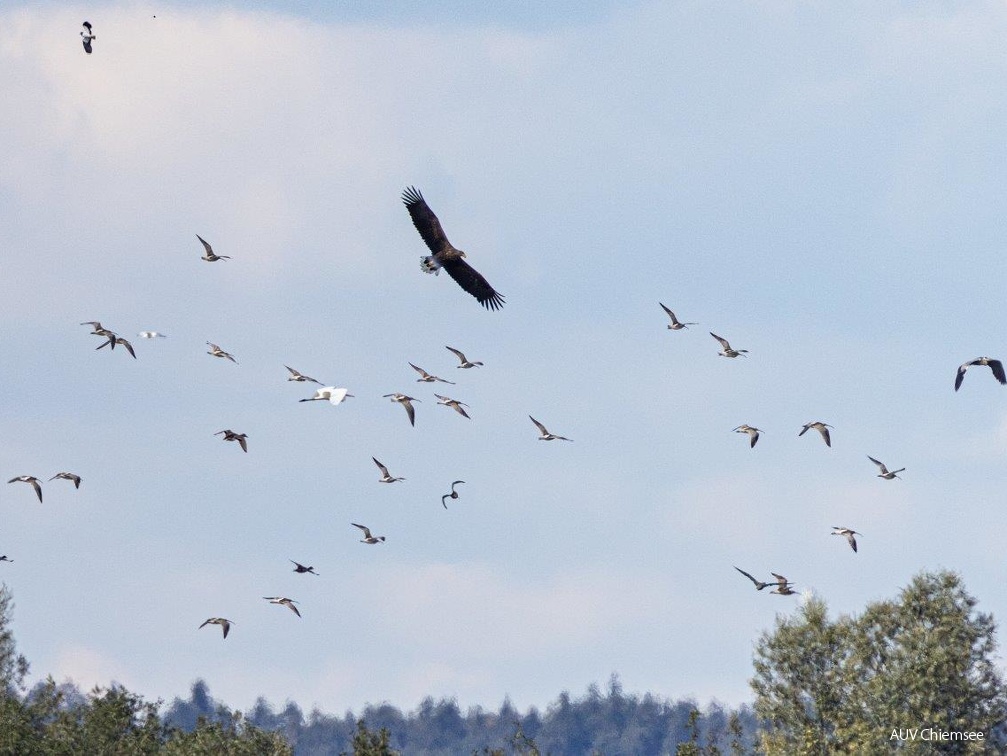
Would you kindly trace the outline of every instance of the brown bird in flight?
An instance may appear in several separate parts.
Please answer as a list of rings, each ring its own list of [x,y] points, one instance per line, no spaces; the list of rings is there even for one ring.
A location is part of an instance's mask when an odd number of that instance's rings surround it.
[[[425,243],[433,254],[421,258],[421,267],[424,272],[436,274],[442,268],[467,292],[475,297],[479,303],[488,309],[497,310],[503,306],[505,298],[491,286],[486,279],[465,261],[466,253],[454,247],[447,238],[437,217],[429,207],[420,192],[413,187],[409,187],[402,193],[402,200],[406,206],[417,230]]]

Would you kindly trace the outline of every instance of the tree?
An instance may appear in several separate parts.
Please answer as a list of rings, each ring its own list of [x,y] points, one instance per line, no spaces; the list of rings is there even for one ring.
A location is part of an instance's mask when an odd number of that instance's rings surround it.
[[[398,752],[391,749],[389,742],[389,734],[387,729],[382,728],[376,734],[368,729],[364,720],[360,719],[357,723],[357,731],[352,740],[353,756],[398,756]]]
[[[860,617],[842,616],[835,621],[828,620],[825,602],[812,597],[792,618],[778,618],[774,633],[764,633],[756,646],[752,687],[756,694],[755,712],[764,725],[760,746],[767,754],[887,752],[896,746],[891,734],[900,728],[929,728],[949,732],[983,731],[984,741],[943,741],[939,748],[950,753],[984,752],[999,735],[997,729],[1007,718],[1007,690],[994,662],[996,625],[991,615],[976,612],[977,600],[967,593],[959,576],[949,571],[918,574],[897,600],[871,603]],[[932,753],[934,742],[900,740],[897,745],[909,752]]]

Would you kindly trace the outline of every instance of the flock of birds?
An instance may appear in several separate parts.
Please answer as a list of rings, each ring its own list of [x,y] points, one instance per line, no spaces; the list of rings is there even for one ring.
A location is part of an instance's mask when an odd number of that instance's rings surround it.
[[[420,191],[411,186],[403,190],[402,199],[415,227],[431,253],[421,257],[421,271],[436,275],[443,269],[465,291],[470,294],[487,310],[501,310],[505,297],[494,289],[482,275],[466,262],[466,253],[450,243],[437,217],[428,205]],[[290,381],[315,383],[321,386],[312,396],[298,401],[327,401],[335,406],[354,396],[345,388],[324,385],[319,381],[285,365]],[[987,366],[1000,384],[1007,384],[1007,375],[1000,360],[983,356],[964,363],[957,370],[953,386],[956,392],[961,388],[967,371],[972,367]],[[123,347],[130,356],[136,359],[136,352],[129,341],[103,326],[99,321],[86,321],[81,324],[92,326],[91,333],[105,339],[96,349]],[[758,591],[773,586],[772,594],[794,596],[793,582],[774,572],[772,581],[762,581],[736,566],[737,571],[749,579]],[[383,396],[404,407],[410,426],[415,426],[416,412],[413,403],[422,401],[399,391]],[[831,425],[821,421],[805,423],[797,435],[802,436],[811,429],[817,431],[827,447],[831,447]],[[436,404],[450,408],[466,419],[470,419],[465,402],[435,392]],[[710,332],[720,346],[719,355],[731,359],[748,356],[748,350],[734,348],[726,338]],[[226,442],[237,442],[243,452],[248,453],[248,435],[229,428],[214,433]],[[420,376],[416,382],[456,385],[453,381],[437,376],[410,362],[410,367]],[[232,259],[229,255],[217,255],[210,243],[197,234],[204,251],[201,260],[211,263]],[[669,319],[668,330],[679,331],[699,323],[680,320],[670,308],[659,302]],[[855,536],[863,534],[844,526],[833,526],[832,535],[843,536],[855,554],[858,548]],[[753,450],[764,430],[743,423],[732,430],[748,436],[750,446]],[[81,34],[84,51],[91,55],[96,37],[91,23],[85,20]],[[551,432],[541,422],[528,415],[539,433],[539,440],[571,441],[571,439]],[[881,461],[869,455],[868,459],[879,469],[878,478],[895,480],[905,468],[891,470]],[[21,475],[11,479],[9,483],[23,482],[32,486],[40,502],[42,497],[41,479],[30,475]],[[386,536],[375,536],[366,525],[350,523],[362,532],[362,543],[372,545],[383,543]],[[482,366],[483,362],[470,360],[461,350],[446,346],[459,360],[458,369],[469,369]],[[286,607],[300,618],[297,601],[283,596],[262,597],[271,603]],[[226,639],[234,622],[228,618],[210,617],[199,626],[219,625]],[[220,346],[208,341],[209,355],[237,364],[236,358]],[[387,467],[376,458],[372,457],[381,474],[380,483],[393,483],[406,480],[392,475]],[[441,503],[446,509],[448,499],[456,500],[460,497],[456,487],[466,481],[452,481],[450,491],[441,497]],[[48,480],[67,479],[79,488],[82,479],[74,473],[60,472]],[[313,568],[291,560],[296,573],[317,575]],[[154,331],[142,331],[139,336],[146,339],[164,338],[165,334]],[[0,561],[12,561],[4,555]]]
[[[954,387],[956,393],[961,387],[967,370],[972,367],[981,366],[989,367],[995,379],[1002,385],[1007,384],[1007,375],[1000,360],[984,356],[961,364],[956,372]],[[769,586],[777,587],[769,593],[780,595],[795,595],[793,588],[795,584],[782,575],[771,572],[775,580],[768,582],[760,581],[749,573],[735,566],[736,570],[753,582],[758,592]],[[830,430],[834,427],[822,421],[812,421],[803,425],[797,436],[802,436],[811,429],[817,431],[827,447],[831,448],[832,443]],[[710,331],[711,336],[721,345],[719,355],[728,358],[747,357],[748,350],[732,348],[728,340]],[[891,470],[881,461],[867,454],[867,458],[879,469],[877,477],[887,480],[897,479],[906,468]],[[845,537],[854,554],[859,550],[855,536],[863,534],[844,526],[834,526],[831,534]],[[733,429],[733,432],[745,434],[749,437],[750,448],[754,448],[764,431],[748,424],[741,424]],[[667,326],[668,330],[678,331],[699,323],[680,321],[672,310],[662,303],[659,304],[671,321]],[[544,435],[545,429],[536,422]]]
[[[421,257],[421,271],[436,275],[443,269],[465,291],[472,295],[487,310],[501,310],[505,298],[491,286],[484,277],[465,261],[466,253],[450,244],[437,217],[416,187],[407,187],[402,194],[402,200],[420,236],[431,252]],[[301,398],[300,402],[326,401],[335,406],[355,396],[345,388],[330,386],[285,364],[289,381],[318,384],[312,397]],[[90,333],[103,339],[97,350],[109,347],[110,354],[120,345],[134,360],[138,357],[132,343],[96,319],[79,323],[91,327]],[[402,406],[412,427],[416,425],[416,411],[413,403],[422,401],[399,391],[382,396]],[[236,442],[244,453],[248,453],[248,434],[228,428],[213,433],[226,442]],[[434,392],[437,405],[448,407],[467,419],[471,419],[467,411],[468,403]],[[195,234],[203,249],[201,260],[211,263],[232,259],[230,255],[217,254],[208,240]],[[430,373],[410,361],[409,365],[419,376],[415,382],[455,385],[455,382]],[[386,536],[373,534],[368,525],[349,523],[361,531],[361,544],[374,545],[385,542]],[[470,369],[484,366],[482,361],[469,359],[460,349],[445,346],[458,360],[457,369]],[[538,440],[571,442],[570,438],[552,433],[541,422],[528,415],[539,433]],[[264,596],[264,600],[291,610],[297,617],[301,617],[297,601],[285,596]],[[226,640],[235,621],[224,617],[208,617],[197,629],[213,624],[219,626]],[[238,364],[236,357],[216,343],[206,341],[208,355]],[[85,52],[91,55],[96,37],[90,22],[84,21],[81,35]],[[381,474],[380,483],[404,482],[405,477],[393,476],[386,465],[371,457]],[[453,480],[449,491],[441,497],[441,504],[446,509],[448,500],[458,500],[460,496],[457,486],[465,484],[465,480]],[[42,493],[39,478],[23,474],[8,482],[31,483],[41,503]],[[291,560],[295,573],[319,575],[313,568]],[[50,479],[66,478],[79,487],[82,479],[74,473],[62,472]],[[138,336],[144,339],[166,338],[166,334],[155,331],[141,331]],[[0,561],[12,561],[3,556]]]

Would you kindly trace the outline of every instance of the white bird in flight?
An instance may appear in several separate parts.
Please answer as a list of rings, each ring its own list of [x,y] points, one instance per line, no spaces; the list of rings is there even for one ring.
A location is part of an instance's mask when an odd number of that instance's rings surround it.
[[[313,397],[301,399],[298,402],[321,401],[328,401],[334,405],[340,404],[345,398],[355,396],[347,392],[349,391],[344,388],[338,388],[330,386],[317,389]]]

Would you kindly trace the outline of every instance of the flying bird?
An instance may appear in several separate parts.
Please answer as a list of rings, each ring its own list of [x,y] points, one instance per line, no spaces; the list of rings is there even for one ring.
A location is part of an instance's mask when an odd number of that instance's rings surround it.
[[[734,358],[747,355],[748,350],[744,349],[737,350],[732,348],[729,342],[725,339],[711,332],[709,334],[720,343],[722,348],[718,355],[730,358]]]
[[[247,434],[243,433],[236,433],[228,428],[212,435],[223,435],[223,441],[237,441],[243,451],[247,453]]]
[[[213,356],[227,359],[237,364],[236,360],[233,355],[225,351],[219,346],[210,342],[206,342],[210,349],[207,353]]]
[[[92,34],[92,26],[90,22],[84,20],[83,25],[84,29],[80,33],[82,39],[84,51],[88,54],[92,54],[92,41],[96,39],[96,35]]]
[[[85,321],[79,324],[82,325],[88,325],[92,327],[91,335],[96,335],[107,339],[116,336],[115,332],[103,327],[99,321]],[[112,346],[114,350],[114,344]]]
[[[901,468],[894,471],[889,471],[885,464],[867,454],[869,460],[879,467],[880,473],[876,476],[884,479],[889,480],[899,477],[896,474],[903,471],[907,468]]]
[[[748,573],[735,566],[734,568],[754,583],[756,590],[760,591],[772,585],[776,585],[779,581],[773,582],[763,582],[758,580]]]
[[[355,397],[344,388],[338,388],[330,386],[321,388],[316,390],[314,396],[298,400],[299,402],[320,401],[328,401],[334,405],[339,405],[346,397]]]
[[[206,620],[197,628],[200,629],[208,624],[215,624],[221,626],[223,633],[223,638],[226,638],[229,632],[231,625],[234,624],[232,621],[224,618],[214,617]]]
[[[48,480],[50,481],[58,479],[64,479],[73,482],[75,488],[79,489],[82,479],[80,476],[69,472],[60,472]]]
[[[470,418],[463,408],[470,406],[459,401],[435,393],[434,395],[438,400],[437,404],[453,408],[457,412],[466,418]]]
[[[783,576],[776,573],[771,573],[772,576],[777,579],[777,588],[769,593],[780,595],[794,595],[796,592],[790,587],[794,585]]]
[[[969,367],[976,366],[989,366],[993,375],[1000,384],[1007,384],[1007,376],[1001,361],[987,357],[981,357],[961,365],[958,369],[955,381],[955,391],[958,391],[963,381],[965,374]]]
[[[262,597],[271,603],[288,607],[292,611],[299,617],[301,616],[299,611],[294,604],[299,603],[289,598],[283,597]]]
[[[378,482],[387,483],[391,483],[406,480],[402,477],[395,477],[391,476],[386,466],[379,462],[376,458],[372,457],[372,459],[382,473],[382,477]]]
[[[862,535],[862,534],[854,530],[845,527],[837,526],[833,526],[833,530],[832,535],[837,535],[844,536],[847,540],[852,550],[856,553],[858,549],[856,540],[853,535]]]
[[[364,537],[361,541],[362,543],[371,544],[377,544],[386,540],[385,536],[373,536],[369,528],[365,526],[354,523],[350,523],[355,527],[359,528],[363,531]]]
[[[141,338],[150,339],[162,338],[166,338],[166,334],[164,334],[154,331],[144,331],[137,333]]]
[[[483,363],[479,361],[469,361],[462,352],[449,346],[444,347],[456,355],[460,361],[460,364],[455,368],[464,368],[466,369],[483,365]]]
[[[671,323],[667,325],[667,329],[674,330],[680,330],[686,328],[690,325],[699,324],[692,322],[680,322],[675,315],[675,313],[662,303],[658,302],[669,317],[671,321]]]
[[[423,369],[415,365],[410,362],[409,364],[413,369],[419,373],[421,377],[417,379],[417,382],[442,382],[454,385],[454,382],[438,377],[427,372]]]
[[[761,430],[746,424],[743,424],[732,430],[738,433],[746,433],[750,438],[750,448],[754,448],[760,436]]]
[[[544,440],[548,441],[553,440],[557,440],[572,441],[572,439],[556,435],[551,433],[539,422],[536,419],[529,415],[529,417],[538,429],[540,432],[539,440]]]
[[[446,494],[442,496],[442,505],[446,510],[447,508],[445,499],[450,498],[454,500],[459,498],[458,492],[456,492],[455,487],[456,485],[466,483],[462,480],[452,481],[450,493]]]
[[[307,382],[312,382],[319,385],[323,385],[321,382],[311,377],[307,376],[292,368],[285,365],[284,367],[288,370],[291,375],[287,379],[288,381]]]
[[[230,259],[230,256],[224,255],[218,255],[214,253],[210,244],[197,234],[197,237],[202,244],[205,250],[205,252],[201,259],[209,262],[217,261],[223,259]]]
[[[504,298],[488,283],[486,279],[465,261],[466,253],[452,246],[448,240],[437,217],[429,207],[420,192],[413,187],[409,187],[402,193],[402,200],[406,206],[417,230],[433,255],[421,257],[421,269],[427,273],[438,273],[441,267],[467,292],[474,296],[481,305],[491,310],[498,310],[504,305]]]
[[[383,395],[384,398],[390,398],[392,402],[398,402],[404,407],[411,425],[415,426],[415,410],[411,403],[412,401],[421,401],[419,400],[397,392],[391,394]]]
[[[36,477],[27,475],[20,475],[8,481],[8,484],[16,482],[20,482],[29,483],[34,489],[41,504],[43,499],[40,482]]]
[[[113,333],[109,332],[106,336],[107,340],[95,349],[98,350],[106,346],[110,346],[113,351],[116,345],[123,345],[131,356],[136,360],[136,355],[134,349],[129,341],[123,338],[119,337]]]
[[[315,572],[313,566],[305,566],[293,560],[290,560],[295,566],[293,571],[299,574],[305,573],[309,573],[318,576],[320,573]]]
[[[818,421],[805,424],[798,435],[801,436],[810,429],[815,429],[820,433],[827,446],[831,448],[831,439],[829,429],[834,427],[828,424]]]
[[[4,556],[0,556],[0,562],[4,562],[5,561],[10,563],[14,563],[12,559],[9,559],[7,555],[2,555]]]

